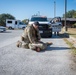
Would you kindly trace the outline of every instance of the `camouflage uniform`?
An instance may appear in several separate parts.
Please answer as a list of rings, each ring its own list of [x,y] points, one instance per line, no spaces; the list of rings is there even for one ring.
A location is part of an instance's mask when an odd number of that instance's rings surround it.
[[[42,39],[41,38],[39,31],[40,30],[34,30],[36,29],[32,26],[34,25],[28,25],[25,29],[21,37],[22,45],[22,47],[26,48],[35,49],[37,47],[39,47],[41,50],[46,48],[47,46],[48,45],[38,40]]]

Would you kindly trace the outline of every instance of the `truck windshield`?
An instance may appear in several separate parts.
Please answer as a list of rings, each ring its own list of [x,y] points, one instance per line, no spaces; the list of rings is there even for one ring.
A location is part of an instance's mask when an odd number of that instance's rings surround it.
[[[47,18],[41,17],[33,17],[32,16],[31,21],[47,21]]]
[[[51,22],[53,21],[54,22],[61,22],[61,18],[60,17],[56,17],[52,19]]]

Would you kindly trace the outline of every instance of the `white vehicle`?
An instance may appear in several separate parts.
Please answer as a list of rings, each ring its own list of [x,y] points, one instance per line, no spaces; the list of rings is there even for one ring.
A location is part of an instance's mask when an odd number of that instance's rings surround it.
[[[41,37],[52,37],[52,28],[50,28],[50,24],[51,24],[47,19],[47,17],[43,16],[38,15],[40,16],[38,16],[37,14],[36,16],[32,16],[30,22],[29,20],[29,24],[32,24],[36,21],[40,22],[39,23],[39,31],[41,35]]]
[[[19,29],[17,28],[24,29],[26,26],[26,24],[25,24],[19,20],[6,19],[6,27],[9,29],[16,29],[14,28]]]
[[[52,19],[51,22],[52,31],[55,32],[60,32],[62,28],[61,18],[60,17],[56,17]]]
[[[6,27],[0,26],[0,32],[5,32],[6,31]]]

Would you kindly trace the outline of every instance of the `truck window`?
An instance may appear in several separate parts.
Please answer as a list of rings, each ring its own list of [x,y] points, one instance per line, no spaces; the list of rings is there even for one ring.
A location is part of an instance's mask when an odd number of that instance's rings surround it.
[[[18,24],[23,25],[23,23],[21,22]]]
[[[33,17],[32,16],[31,21],[47,21],[47,18],[45,17],[46,18],[42,17]]]
[[[12,21],[7,21],[7,23],[12,23]]]

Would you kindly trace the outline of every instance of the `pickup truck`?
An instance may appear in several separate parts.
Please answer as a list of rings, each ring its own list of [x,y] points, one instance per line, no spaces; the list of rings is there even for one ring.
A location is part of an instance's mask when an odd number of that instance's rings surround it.
[[[50,24],[51,24],[47,19],[47,17],[43,16],[32,16],[30,22],[29,20],[29,24],[32,24],[36,21],[40,22],[39,23],[39,30],[41,37],[52,37],[52,29]]]

